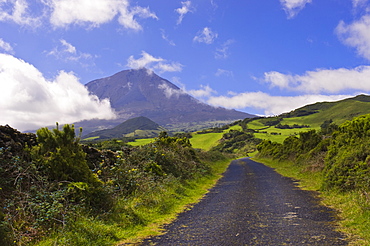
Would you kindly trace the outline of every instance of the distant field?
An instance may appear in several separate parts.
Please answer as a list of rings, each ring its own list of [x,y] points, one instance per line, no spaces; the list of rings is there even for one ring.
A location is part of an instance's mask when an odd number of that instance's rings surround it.
[[[237,130],[241,131],[242,127],[239,125],[234,125],[220,133],[213,133],[199,134],[196,132],[193,133],[193,137],[189,139],[190,143],[192,144],[193,148],[196,148],[205,150],[209,150],[213,147],[217,145],[219,140],[222,138],[223,134],[231,130]],[[145,139],[137,139],[133,142],[128,142],[129,145],[134,146],[140,146],[148,144],[155,140],[153,139],[155,138],[149,138]]]
[[[145,139],[137,139],[133,142],[128,142],[127,144],[131,145],[132,146],[140,146],[148,144],[154,141],[154,138],[147,138]]]
[[[213,147],[217,145],[219,140],[222,138],[223,134],[230,131],[231,130],[237,130],[241,131],[242,129],[243,128],[239,125],[234,125],[220,133],[209,133],[203,134],[193,133],[193,137],[189,140],[194,148],[204,149],[205,150],[209,150]]]
[[[83,139],[85,141],[90,141],[95,140],[99,138],[99,136],[93,136],[95,137],[91,137]]]
[[[207,150],[208,150],[217,145],[219,139],[220,141],[221,137],[222,139],[223,133],[213,133],[201,134],[197,134],[195,133],[191,139],[190,137],[190,141],[193,147],[196,148]]]
[[[261,131],[258,133],[254,133],[254,136],[261,139],[270,140],[274,142],[282,143],[286,138],[290,136],[299,134],[299,132],[307,131],[310,130],[315,129],[317,130],[321,128],[316,126],[314,127],[306,128],[284,129],[275,128],[274,126],[270,127],[263,125],[259,120],[255,120],[247,124],[248,128],[251,129]],[[287,118],[282,120],[281,124],[285,125],[286,124],[290,125],[299,124],[297,125],[307,124],[306,121],[301,121],[300,119],[304,117],[300,117],[298,118]]]

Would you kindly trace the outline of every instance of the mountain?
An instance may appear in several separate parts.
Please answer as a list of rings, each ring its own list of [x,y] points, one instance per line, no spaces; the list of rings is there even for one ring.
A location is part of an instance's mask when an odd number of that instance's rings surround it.
[[[143,116],[139,117],[133,118],[126,121],[111,129],[106,129],[92,132],[84,136],[84,139],[90,138],[97,139],[109,139],[113,138],[132,137],[138,136],[141,137],[156,137],[161,131],[165,131],[165,129],[156,123],[149,119]]]
[[[84,133],[93,131],[99,129],[111,128],[128,119],[141,116],[146,117],[169,129],[178,128],[182,126],[186,127],[196,123],[204,128],[213,126],[215,122],[220,121],[230,122],[246,118],[250,118],[255,116],[246,113],[208,105],[194,98],[167,80],[146,69],[133,69],[119,72],[109,77],[98,79],[87,83],[86,86],[91,93],[96,95],[101,99],[109,98],[111,105],[116,111],[118,115],[117,119],[112,121],[98,120],[83,121],[75,124],[83,127]]]

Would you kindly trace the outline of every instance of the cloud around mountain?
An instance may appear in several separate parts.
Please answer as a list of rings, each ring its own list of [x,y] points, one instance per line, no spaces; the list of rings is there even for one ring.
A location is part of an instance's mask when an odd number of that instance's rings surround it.
[[[1,110],[0,125],[8,124],[20,130],[27,130],[34,129],[48,125],[53,125],[57,122],[62,123],[69,123],[85,119],[91,119],[95,118],[104,119],[110,119],[115,118],[115,114],[111,107],[108,99],[104,100],[99,100],[96,96],[89,94],[88,90],[82,85],[74,74],[62,71],[53,79],[47,79],[37,68],[26,62],[10,55],[0,54],[0,88],[0,112]]]

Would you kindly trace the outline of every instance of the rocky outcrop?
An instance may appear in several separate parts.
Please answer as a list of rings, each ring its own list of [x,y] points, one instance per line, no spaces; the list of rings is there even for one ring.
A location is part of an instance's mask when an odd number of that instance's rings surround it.
[[[22,133],[6,124],[5,126],[0,126],[0,149],[2,150],[3,154],[2,158],[10,158],[13,156],[23,156],[24,154],[24,148],[33,146],[37,144],[37,138],[35,134],[31,133]]]

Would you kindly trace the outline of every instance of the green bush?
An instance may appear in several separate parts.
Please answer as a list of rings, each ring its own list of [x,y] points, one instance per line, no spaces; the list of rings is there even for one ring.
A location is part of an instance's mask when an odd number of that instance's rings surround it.
[[[336,188],[340,190],[345,190],[362,189],[369,190],[370,184],[370,143],[370,115],[366,115],[358,117],[351,121],[344,123],[340,126],[338,131],[334,132],[332,143],[329,147],[328,153],[325,162],[325,169],[324,188]]]

